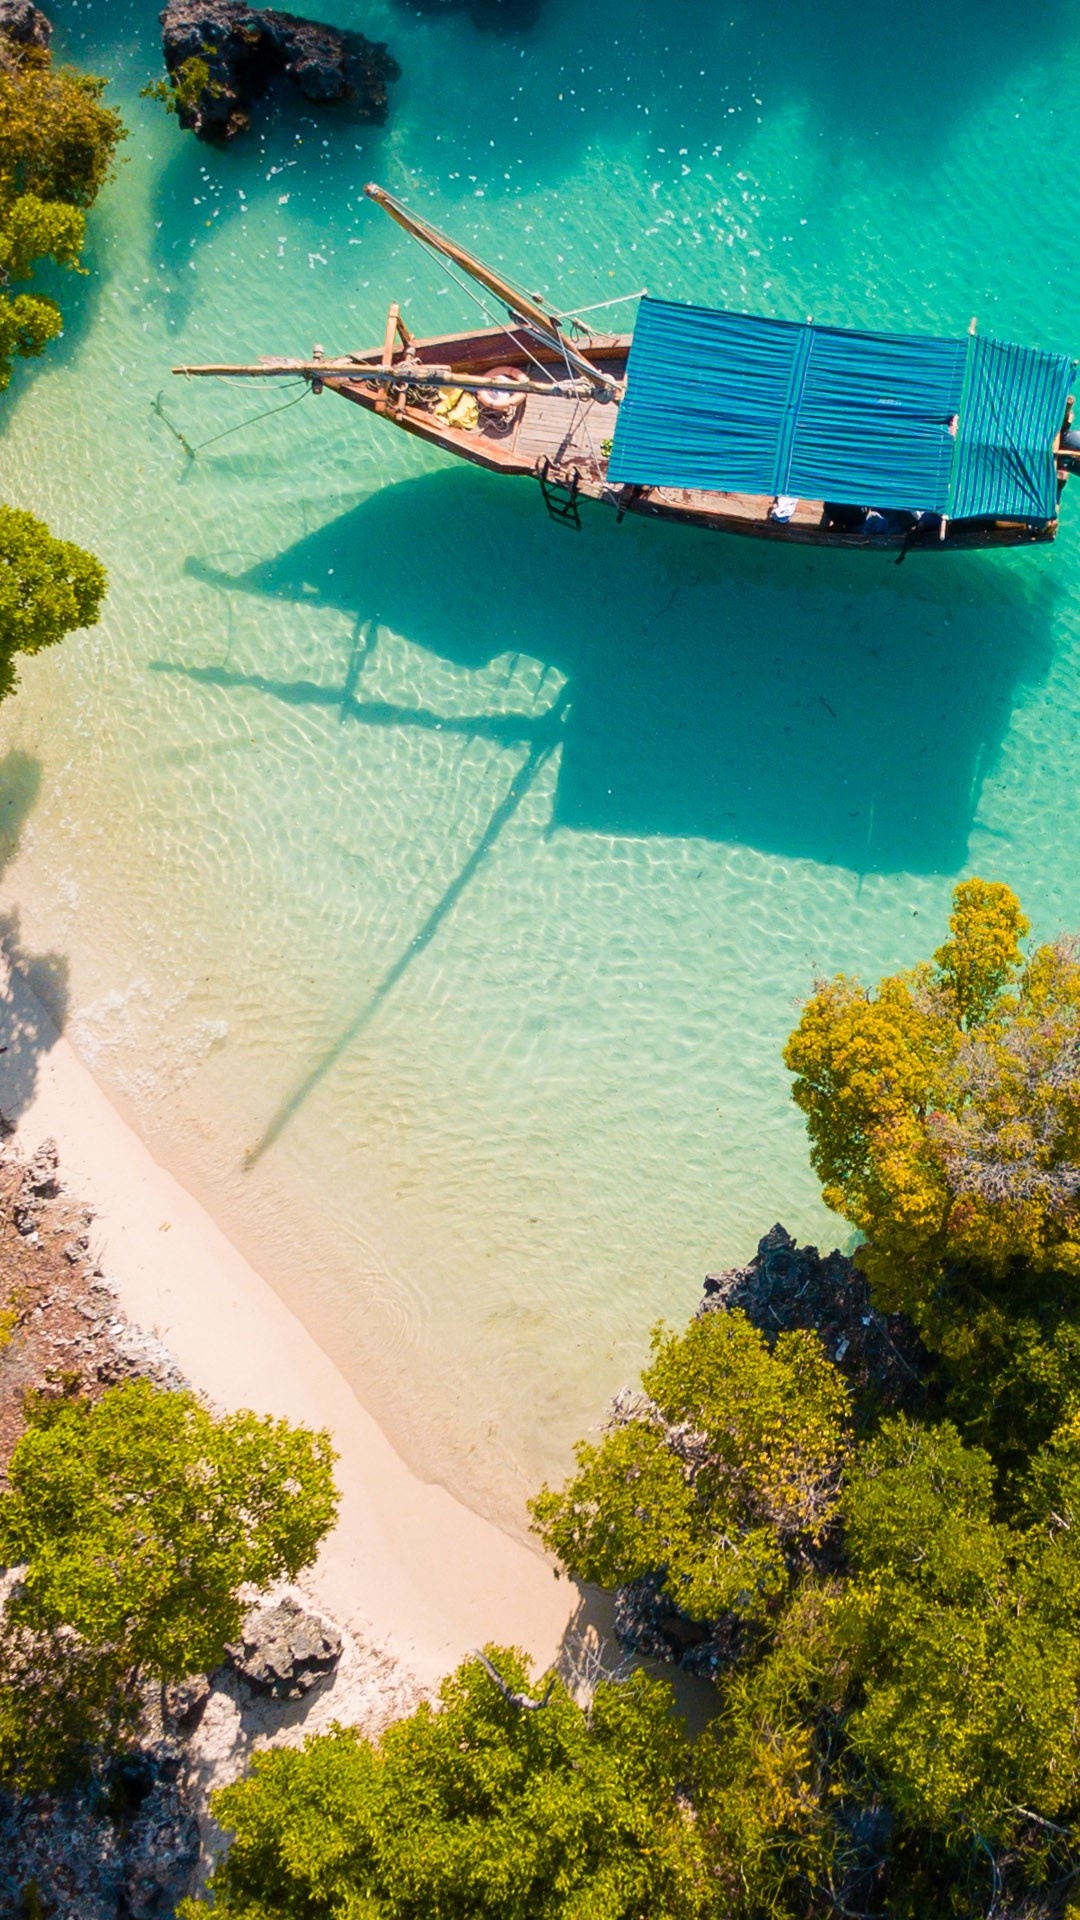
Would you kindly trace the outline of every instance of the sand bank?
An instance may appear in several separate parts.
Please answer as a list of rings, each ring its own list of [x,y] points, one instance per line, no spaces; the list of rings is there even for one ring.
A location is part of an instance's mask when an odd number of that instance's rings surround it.
[[[543,1557],[504,1535],[438,1486],[422,1482],[409,1470],[326,1353],[187,1191],[155,1159],[108,1098],[19,975],[11,973],[1,1000],[0,1112],[15,1115],[21,1143],[31,1153],[50,1134],[58,1141],[62,1178],[95,1211],[94,1249],[129,1318],[160,1335],[193,1383],[225,1408],[247,1407],[331,1430],[339,1453],[340,1521],[304,1585],[331,1616],[359,1626],[428,1686],[475,1645],[491,1640],[525,1647],[543,1666],[551,1662],[580,1597],[568,1581],[559,1582]],[[31,1060],[24,1039],[34,1035]]]

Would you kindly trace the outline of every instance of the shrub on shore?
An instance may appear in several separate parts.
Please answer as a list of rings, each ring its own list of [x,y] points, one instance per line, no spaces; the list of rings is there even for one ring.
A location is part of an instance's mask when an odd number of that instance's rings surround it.
[[[213,1795],[214,1813],[233,1837],[210,1882],[211,1912],[234,1920],[432,1920],[437,1914],[489,1920],[700,1920],[718,1914],[706,1846],[687,1795],[693,1760],[682,1726],[671,1714],[670,1688],[639,1673],[627,1683],[599,1683],[587,1714],[555,1680],[532,1711],[511,1697],[528,1687],[528,1663],[512,1650],[487,1649],[506,1690],[502,1691],[476,1657],[465,1661],[441,1686],[437,1706],[424,1705],[371,1744],[354,1729],[339,1728],[309,1739],[301,1750],[281,1748],[256,1755],[248,1778]],[[207,1907],[193,1900],[179,1910],[186,1920],[201,1920]]]
[[[46,525],[29,512],[0,504],[0,700],[13,690],[17,680],[16,654],[34,654],[58,641],[70,632],[96,623],[106,589],[106,572],[98,560],[75,544],[54,537]]]
[[[96,1748],[112,1748],[133,1729],[146,1680],[167,1683],[218,1665],[242,1618],[241,1586],[291,1578],[311,1563],[337,1512],[330,1437],[247,1412],[215,1417],[189,1392],[170,1392],[140,1380],[110,1389],[95,1403],[82,1398],[39,1401],[9,1463],[9,1490],[0,1496],[0,1561],[21,1571],[6,1610],[0,1659],[8,1682],[0,1696],[0,1779],[24,1789],[89,1763]]]
[[[531,1505],[537,1527],[548,1549],[580,1579],[611,1588],[659,1571],[671,1603],[694,1620],[733,1614],[744,1628],[763,1624],[781,1605],[798,1571],[812,1564],[836,1518],[841,1468],[848,1446],[849,1392],[813,1333],[784,1332],[772,1348],[742,1312],[695,1320],[680,1336],[657,1329],[652,1363],[642,1375],[641,1393],[617,1400],[601,1445],[579,1444],[577,1474],[559,1493],[545,1489]]]
[[[47,50],[18,43],[0,31],[0,391],[10,383],[13,358],[37,355],[62,329],[61,313],[54,299],[38,291],[15,291],[19,284],[31,281],[36,266],[45,259],[78,271],[84,237],[85,215],[108,176],[124,130],[117,112],[101,104],[106,80],[53,66]]]

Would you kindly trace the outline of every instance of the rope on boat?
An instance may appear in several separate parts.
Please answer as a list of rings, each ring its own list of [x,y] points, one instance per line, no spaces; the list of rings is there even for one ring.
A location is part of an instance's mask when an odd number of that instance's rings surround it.
[[[535,328],[528,327],[526,323],[518,316],[518,329],[512,328],[489,309],[484,301],[469,284],[458,276],[444,258],[418,234],[412,235],[438,265],[473,302],[487,320],[514,341],[544,378],[550,379],[549,371],[520,338],[520,329],[523,328],[537,337]]]
[[[301,381],[302,391],[283,404],[269,408],[246,418],[198,443],[193,446],[163,411],[161,391],[151,405],[151,409],[180,443],[189,458],[194,459],[199,451],[244,428],[288,409],[307,397],[310,391],[307,381]]]
[[[628,303],[646,296],[647,289],[643,288],[632,293],[571,310],[560,311],[554,317],[558,319],[567,319],[573,321],[585,314],[601,311],[617,305]],[[583,331],[589,333],[587,326]]]

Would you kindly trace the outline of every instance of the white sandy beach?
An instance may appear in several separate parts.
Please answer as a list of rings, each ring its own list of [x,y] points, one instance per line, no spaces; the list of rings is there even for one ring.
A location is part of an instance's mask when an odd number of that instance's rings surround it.
[[[580,1598],[572,1584],[558,1580],[543,1558],[482,1519],[442,1488],[416,1479],[359,1402],[332,1360],[177,1180],[156,1162],[18,976],[10,976],[2,1017],[12,1030],[34,1028],[40,1034],[36,1080],[29,1102],[12,1076],[26,1071],[26,1050],[16,1044],[0,1055],[0,1112],[16,1110],[19,1142],[29,1154],[48,1136],[56,1138],[66,1187],[95,1210],[93,1248],[128,1317],[163,1339],[193,1384],[225,1408],[247,1407],[330,1430],[339,1453],[340,1520],[304,1587],[325,1611],[396,1657],[424,1688],[453,1667],[469,1648],[491,1641],[522,1646],[543,1666],[551,1663]]]

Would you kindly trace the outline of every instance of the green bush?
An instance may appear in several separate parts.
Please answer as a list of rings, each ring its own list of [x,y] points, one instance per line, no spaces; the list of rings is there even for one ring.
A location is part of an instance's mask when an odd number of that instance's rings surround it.
[[[541,1539],[574,1576],[610,1587],[659,1571],[672,1604],[697,1621],[732,1612],[748,1623],[763,1620],[783,1600],[793,1576],[821,1544],[836,1513],[841,1468],[848,1446],[848,1393],[815,1334],[783,1333],[772,1350],[742,1313],[708,1314],[677,1335],[658,1329],[640,1393],[617,1401],[602,1443],[577,1447],[578,1472],[560,1492],[545,1488],[530,1505]]]
[[[425,1704],[373,1743],[344,1727],[310,1738],[301,1750],[280,1748],[255,1755],[249,1778],[213,1794],[213,1814],[233,1837],[210,1882],[211,1911],[234,1920],[704,1920],[725,1913],[708,1862],[708,1840],[689,1800],[693,1759],[666,1686],[639,1674],[625,1684],[600,1683],[587,1715],[557,1681],[546,1689],[546,1704],[532,1712],[504,1697],[478,1660],[468,1660],[442,1684],[436,1708]],[[487,1649],[511,1691],[528,1685],[528,1663],[512,1650]],[[180,1909],[190,1920],[202,1920],[204,1902],[191,1900]]]
[[[142,96],[156,99],[164,105],[167,112],[180,116],[194,114],[204,96],[212,98],[223,93],[221,83],[211,78],[208,61],[200,55],[193,55],[182,62],[175,73],[149,84],[141,90]],[[207,46],[203,52],[213,55],[217,49]]]
[[[1076,1600],[1080,1555],[1068,1528],[1051,1522],[1061,1484],[1075,1472],[1074,1455],[1047,1459],[1032,1501],[1044,1510],[1039,1522],[1023,1531],[994,1520],[994,1470],[987,1454],[964,1446],[951,1425],[927,1428],[897,1418],[865,1448],[844,1495],[851,1576],[836,1607],[836,1632],[850,1662],[852,1703],[845,1730],[853,1751],[885,1785],[895,1813],[910,1827],[976,1834],[995,1844],[1013,1843],[1027,1816],[1056,1821],[1080,1804],[1080,1750],[1076,1722],[1080,1685],[1080,1612]]]
[[[29,281],[38,262],[49,259],[62,266],[77,269],[84,239],[85,214],[108,176],[124,131],[118,113],[101,105],[105,80],[53,67],[47,53],[19,46],[0,32],[0,391],[10,383],[13,358],[37,355],[63,328],[57,303],[40,292],[17,290],[17,283]]]
[[[11,692],[16,683],[15,654],[34,654],[60,640],[67,632],[96,623],[106,588],[106,575],[99,561],[73,543],[56,539],[45,525],[29,512],[0,505],[0,700]]]
[[[244,1613],[239,1591],[247,1582],[261,1587],[310,1565],[337,1512],[330,1437],[247,1412],[215,1417],[189,1392],[167,1392],[141,1379],[109,1390],[98,1400],[38,1401],[11,1458],[8,1491],[0,1496],[0,1560],[23,1571],[6,1611],[8,1671],[38,1672],[46,1692],[57,1674],[56,1649],[113,1677],[114,1692],[134,1700],[142,1681],[170,1682],[219,1664],[225,1642],[236,1636]],[[26,1686],[8,1686],[0,1700],[0,1773],[21,1781],[48,1775],[52,1762],[66,1766],[73,1742],[42,1719]],[[86,1735],[74,1744],[88,1750],[109,1718],[96,1694],[81,1699],[76,1679],[70,1709],[76,1720],[85,1707]]]

